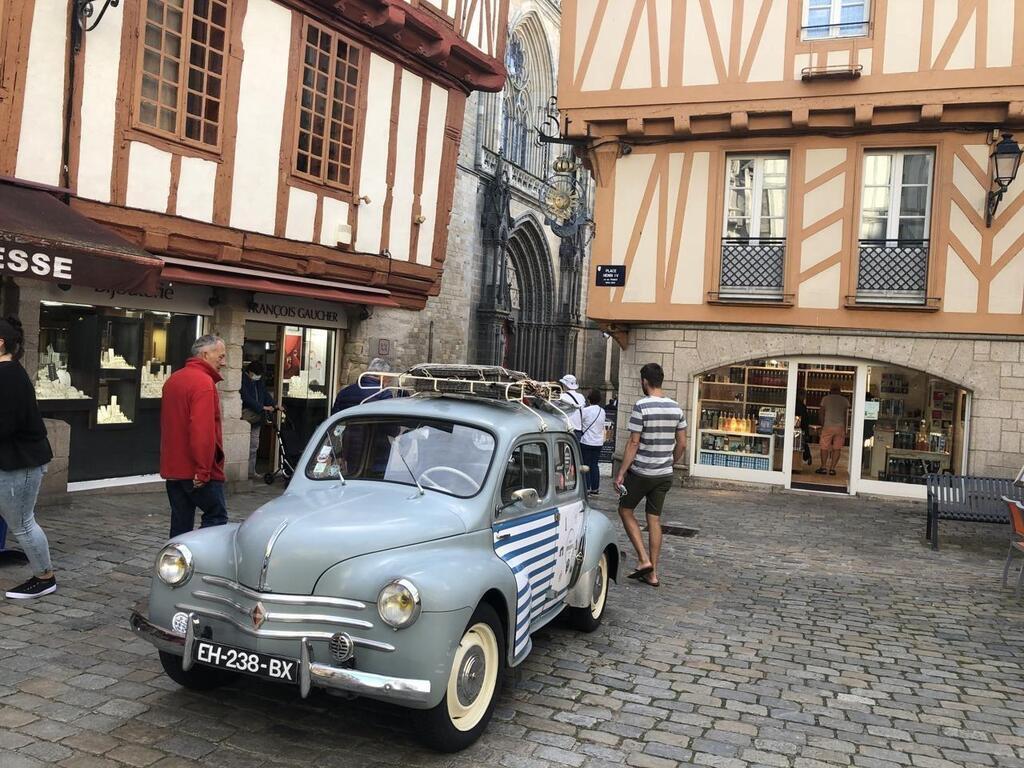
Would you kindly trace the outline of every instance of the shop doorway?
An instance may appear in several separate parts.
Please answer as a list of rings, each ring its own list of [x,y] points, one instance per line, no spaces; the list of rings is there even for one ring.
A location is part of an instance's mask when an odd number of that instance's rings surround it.
[[[843,493],[849,493],[851,468],[851,442],[857,373],[856,366],[801,361],[797,366],[795,381],[796,397],[792,423],[795,434],[790,486],[799,489]]]
[[[340,333],[334,330],[251,321],[247,321],[245,340],[243,344],[243,369],[256,359],[263,364],[268,391],[285,410],[286,427],[296,431],[296,439],[290,442],[304,446],[320,424],[327,418],[336,388],[337,355]],[[257,455],[256,474],[261,475],[275,470],[279,463],[278,442],[272,427],[266,424],[261,430]]]

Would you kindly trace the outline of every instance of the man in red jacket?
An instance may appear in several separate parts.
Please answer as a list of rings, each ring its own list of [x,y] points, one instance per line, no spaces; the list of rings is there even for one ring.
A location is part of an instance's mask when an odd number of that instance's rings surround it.
[[[202,511],[201,527],[226,524],[228,518],[223,485],[225,481],[222,424],[219,395],[215,384],[222,380],[219,371],[225,365],[226,351],[224,341],[217,336],[207,335],[197,339],[192,346],[192,355],[183,368],[173,373],[164,385],[161,410],[161,450],[160,473],[165,480],[171,511],[170,538],[193,530],[196,507]]]

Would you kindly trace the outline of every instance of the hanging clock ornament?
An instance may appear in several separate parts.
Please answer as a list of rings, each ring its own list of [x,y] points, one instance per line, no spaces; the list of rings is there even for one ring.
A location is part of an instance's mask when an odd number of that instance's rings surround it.
[[[563,224],[573,219],[579,211],[583,195],[583,189],[573,176],[566,174],[555,174],[544,181],[539,192],[539,199],[547,217],[559,224]]]

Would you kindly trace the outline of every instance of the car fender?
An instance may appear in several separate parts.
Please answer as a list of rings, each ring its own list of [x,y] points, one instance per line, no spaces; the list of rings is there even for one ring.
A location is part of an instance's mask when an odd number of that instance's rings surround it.
[[[616,542],[616,533],[610,521],[604,515],[589,509],[586,528],[583,565],[580,576],[566,598],[568,605],[575,607],[587,607],[591,604],[593,584],[592,572],[598,565],[601,555],[610,548],[609,571],[609,578],[617,581],[620,556]]]
[[[422,613],[453,613],[465,609],[475,609],[483,600],[491,603],[502,621],[507,649],[512,641],[508,631],[515,625],[514,616],[516,592],[515,579],[511,569],[494,554],[491,529],[487,529],[435,541],[378,552],[349,559],[326,570],[317,581],[313,594],[357,599],[375,606],[380,590],[389,583],[400,578],[409,579],[419,592]],[[452,626],[452,633],[460,637],[466,625]]]
[[[154,554],[149,602],[149,618],[163,626],[170,626],[171,618],[176,611],[175,604],[191,594],[194,589],[202,587],[195,582],[202,577],[198,574],[217,576],[231,580],[235,580],[236,555],[234,545],[235,534],[239,527],[238,522],[209,527],[178,535],[170,539],[167,543],[185,545],[192,555],[193,575],[183,584],[172,587],[162,581],[155,573],[155,559],[158,553]]]

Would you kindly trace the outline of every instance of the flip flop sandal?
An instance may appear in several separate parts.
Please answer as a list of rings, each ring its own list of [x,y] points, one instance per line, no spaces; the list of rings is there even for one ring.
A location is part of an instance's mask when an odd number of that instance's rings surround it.
[[[653,582],[648,578],[642,576],[639,580],[643,583],[649,586],[656,588],[660,586],[660,581]]]
[[[644,577],[648,574],[653,573],[653,567],[648,567],[644,568],[640,568],[629,574],[627,578],[637,580],[645,581]]]
[[[815,471],[816,474],[827,474],[828,472],[829,471],[824,468],[820,468],[816,470]]]

